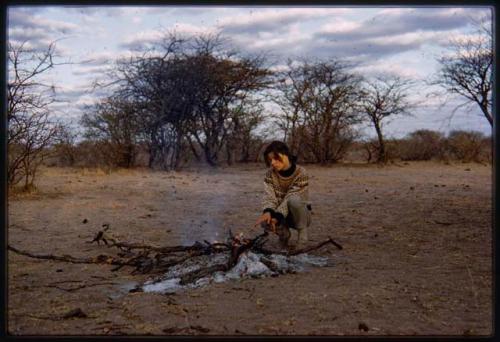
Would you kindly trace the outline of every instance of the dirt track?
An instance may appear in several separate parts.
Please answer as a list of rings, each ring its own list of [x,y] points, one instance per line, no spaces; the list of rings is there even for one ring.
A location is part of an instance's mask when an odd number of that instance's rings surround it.
[[[168,334],[253,335],[487,335],[492,332],[492,288],[491,165],[469,164],[408,163],[383,167],[360,165],[341,165],[327,168],[305,165],[311,177],[310,190],[314,214],[310,234],[313,243],[332,236],[344,246],[342,252],[332,247],[318,252],[337,260],[337,266],[277,277],[211,285],[197,290],[170,295],[127,292],[127,285],[145,280],[146,276],[131,275],[126,267],[111,273],[111,266],[74,264],[33,259],[8,252],[8,332],[17,335],[164,335]],[[252,235],[251,227],[260,213],[260,200],[263,190],[263,166],[254,164],[203,171],[190,170],[170,173],[139,170],[105,173],[67,169],[45,169],[39,180],[39,194],[10,198],[8,240],[10,245],[35,253],[87,257],[114,251],[105,247],[86,243],[104,223],[109,223],[114,234],[121,240],[159,245],[190,244],[195,241],[222,239],[227,229]],[[56,319],[74,308],[79,308],[89,317]]]

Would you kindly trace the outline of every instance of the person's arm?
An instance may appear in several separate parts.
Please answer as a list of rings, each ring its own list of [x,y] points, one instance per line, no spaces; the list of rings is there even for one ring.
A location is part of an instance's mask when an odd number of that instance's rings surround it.
[[[255,225],[256,226],[262,222],[265,222],[271,225],[274,230],[276,224],[281,223],[279,216],[282,214],[276,214],[275,209],[279,203],[275,193],[272,177],[272,171],[268,170],[264,179],[264,190],[265,190],[262,204],[263,214],[260,216]]]
[[[281,224],[284,219],[283,215],[277,211],[280,202],[276,196],[275,187],[272,176],[272,172],[273,171],[269,170],[266,175],[264,183],[265,189],[265,194],[263,204],[263,213],[269,213],[272,219],[274,219],[276,224]]]

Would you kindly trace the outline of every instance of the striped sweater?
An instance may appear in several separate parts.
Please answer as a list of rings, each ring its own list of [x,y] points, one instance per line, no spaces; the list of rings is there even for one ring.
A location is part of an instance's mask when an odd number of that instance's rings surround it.
[[[308,203],[309,199],[308,184],[309,178],[304,168],[300,166],[293,164],[292,167],[284,172],[277,172],[272,169],[269,169],[266,174],[264,179],[265,193],[262,206],[264,212],[270,212],[272,217],[277,219],[279,224],[281,224],[288,214],[288,209],[287,202],[290,196],[297,195],[304,201]]]

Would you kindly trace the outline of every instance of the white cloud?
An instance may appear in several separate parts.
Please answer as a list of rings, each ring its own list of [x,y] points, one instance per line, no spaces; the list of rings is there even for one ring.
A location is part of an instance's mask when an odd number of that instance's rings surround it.
[[[377,62],[373,62],[369,64],[364,65],[353,68],[353,72],[354,71],[366,77],[372,77],[382,75],[386,75],[399,76],[403,78],[408,78],[417,79],[422,75],[416,71],[413,67],[407,67],[401,64],[391,63],[384,61],[379,61]]]
[[[363,25],[359,22],[354,21],[350,20],[346,20],[341,18],[338,18],[333,21],[326,24],[326,25],[322,26],[320,30],[327,33],[336,33],[349,32],[361,29]]]
[[[85,16],[90,16],[88,17],[104,15],[108,17],[117,17],[122,16],[127,14],[127,10],[126,7],[120,6],[86,6],[71,5],[67,6],[64,6],[63,9],[68,12]]]
[[[419,31],[417,32],[411,32],[389,36],[377,37],[371,39],[367,39],[366,42],[370,42],[375,44],[386,45],[407,44],[416,46],[431,41],[439,35],[435,32],[425,32]]]
[[[165,38],[167,33],[174,32],[182,36],[188,37],[199,34],[215,33],[219,32],[216,28],[198,25],[194,25],[187,23],[180,23],[172,25],[169,29],[148,30],[137,33],[125,39],[120,45],[121,47],[131,49],[133,50],[143,48],[149,45],[161,42]]]
[[[213,34],[218,32],[219,31],[217,28],[206,26],[187,24],[189,23],[179,23],[174,25],[173,29],[180,34],[184,34],[189,36],[198,34],[202,33],[206,33]]]
[[[158,30],[150,30],[146,31],[142,31],[135,34],[124,39],[120,46],[130,48],[135,48],[142,47],[148,44],[159,42],[163,36],[162,32]]]
[[[58,33],[67,34],[72,33],[78,30],[78,25],[69,22],[44,18],[43,16],[36,14],[27,14],[23,11],[18,11],[15,9],[10,9],[8,13],[8,24],[9,28],[41,28],[46,30],[47,34],[52,33]]]
[[[76,24],[71,22],[60,20],[50,19],[41,14],[43,11],[28,11],[23,8],[15,8],[9,9],[8,16],[8,37],[9,41],[18,44],[23,42],[27,42],[26,46],[38,50],[45,50],[52,42],[56,42],[56,49],[58,54],[65,54],[69,53],[69,49],[64,46],[64,41],[66,38],[73,37],[79,32],[81,32],[80,27]]]
[[[277,72],[283,72],[289,70],[289,66],[285,64],[278,64],[280,65],[276,65],[269,68],[270,71]]]
[[[82,63],[82,65],[86,65],[97,66],[108,64],[114,61],[120,54],[118,53],[109,52],[105,51],[99,51],[101,52],[96,52],[84,55],[80,55],[80,59],[81,59],[79,63]]]
[[[218,25],[223,31],[229,33],[252,34],[261,31],[286,31],[289,25],[303,21],[317,19],[330,16],[344,14],[352,12],[352,9],[344,8],[290,8],[286,9],[277,9],[251,10],[249,14],[227,16],[218,21]]]
[[[81,67],[76,70],[75,70],[71,73],[78,76],[81,75],[89,77],[101,75],[105,73],[106,72],[111,70],[112,66],[108,65],[96,65],[98,66],[93,66]]]

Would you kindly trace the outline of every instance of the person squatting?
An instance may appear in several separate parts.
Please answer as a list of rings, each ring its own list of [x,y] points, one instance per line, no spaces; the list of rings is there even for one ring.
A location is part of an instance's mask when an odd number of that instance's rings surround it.
[[[265,193],[262,206],[263,212],[256,222],[255,227],[259,225],[267,231],[271,231],[277,234],[282,247],[288,247],[291,234],[290,228],[297,231],[297,239],[294,248],[303,248],[308,239],[308,228],[311,223],[311,212],[312,208],[309,199],[309,178],[304,167],[300,166],[296,164],[296,156],[291,155],[290,151],[287,145],[280,141],[273,141],[266,148],[263,154],[266,165],[269,169],[264,177]]]

